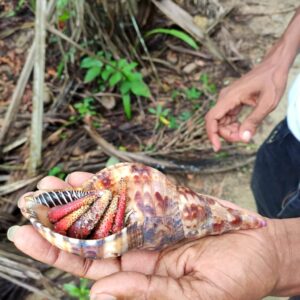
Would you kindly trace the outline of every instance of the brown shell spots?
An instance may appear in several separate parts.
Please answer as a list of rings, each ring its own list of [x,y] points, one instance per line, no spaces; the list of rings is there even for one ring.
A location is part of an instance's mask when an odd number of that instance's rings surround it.
[[[200,223],[205,221],[207,217],[207,213],[204,207],[203,206],[192,203],[192,204],[185,205],[183,211],[183,217],[188,228],[189,227],[197,227],[199,224]]]
[[[243,222],[240,212],[236,210],[231,208],[227,208],[227,209],[233,217],[233,219],[234,220],[230,221],[230,224],[236,227],[236,226],[240,226],[242,223]]]
[[[222,220],[219,221],[221,222],[215,223],[213,225],[213,233],[216,234],[221,234],[223,232],[226,225],[226,223]]]
[[[216,201],[213,199],[207,196],[202,196],[203,199],[210,205],[215,205]]]
[[[97,174],[97,181],[99,181],[101,183],[102,187],[106,189],[110,189],[111,185],[112,185],[112,181],[109,174],[110,173],[104,172]]]
[[[163,212],[165,211],[167,202],[168,201],[168,197],[166,195],[164,199],[161,194],[159,192],[155,192],[154,197],[155,197],[156,205],[158,208],[159,209]]]

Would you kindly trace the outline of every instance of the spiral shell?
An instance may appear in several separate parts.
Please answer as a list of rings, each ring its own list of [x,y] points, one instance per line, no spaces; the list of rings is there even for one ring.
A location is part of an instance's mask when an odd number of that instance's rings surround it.
[[[87,181],[79,189],[63,191],[44,191],[40,194],[27,197],[23,212],[40,234],[52,244],[65,251],[89,258],[117,257],[132,249],[160,250],[185,239],[198,238],[210,235],[216,235],[232,230],[260,228],[266,225],[265,221],[258,216],[234,209],[225,207],[212,197],[195,193],[191,189],[173,184],[167,177],[158,170],[136,163],[121,163],[102,170]],[[109,191],[114,195],[118,195],[120,183],[126,179],[126,217],[124,227],[118,232],[99,239],[81,239],[65,236],[54,231],[44,213],[53,207],[92,195],[102,195],[105,191]]]

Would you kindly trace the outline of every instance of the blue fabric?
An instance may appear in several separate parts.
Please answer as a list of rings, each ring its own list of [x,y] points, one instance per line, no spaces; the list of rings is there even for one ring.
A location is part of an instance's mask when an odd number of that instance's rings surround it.
[[[291,132],[287,125],[287,121],[285,120],[276,126],[268,138],[263,144],[258,151],[253,174],[251,184],[252,191],[254,195],[259,213],[270,218],[285,218],[300,217],[300,143]]]

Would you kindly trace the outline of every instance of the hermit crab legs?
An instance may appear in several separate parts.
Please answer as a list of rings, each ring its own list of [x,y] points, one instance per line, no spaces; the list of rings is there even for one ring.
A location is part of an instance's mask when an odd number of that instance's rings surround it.
[[[102,170],[87,181],[79,188],[72,190],[63,190],[43,191],[38,194],[26,197],[25,205],[23,212],[42,236],[55,246],[68,252],[89,258],[102,258],[119,256],[132,249],[160,250],[168,246],[186,239],[195,239],[210,235],[217,235],[234,230],[253,229],[265,226],[266,222],[263,218],[253,214],[223,206],[218,200],[212,197],[196,193],[189,188],[175,185],[166,176],[156,169],[136,163],[121,163]]]

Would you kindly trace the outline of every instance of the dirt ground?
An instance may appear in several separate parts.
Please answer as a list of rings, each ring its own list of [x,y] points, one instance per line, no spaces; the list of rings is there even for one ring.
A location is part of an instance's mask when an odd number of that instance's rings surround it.
[[[245,208],[252,210],[256,209],[253,197],[250,188],[250,181],[253,165],[233,172],[229,172],[222,174],[203,176],[195,178],[191,178],[190,185],[196,189],[208,192],[222,198],[227,199]],[[249,23],[249,28],[254,32],[261,35],[266,40],[271,36],[277,38],[282,34],[293,14],[292,8],[299,6],[299,1],[295,1],[291,0],[287,1],[276,0],[272,1],[261,1],[250,0],[242,2],[244,3],[241,7],[242,14],[253,14],[252,18]],[[254,139],[257,146],[259,146],[269,134],[275,125],[285,117],[288,99],[287,94],[289,87],[296,76],[300,71],[300,58],[299,55],[290,72],[287,90],[277,109],[269,115],[262,126],[258,131]],[[252,51],[249,55],[257,55],[255,59],[259,63],[260,57],[265,50],[262,43],[256,51]],[[238,3],[241,1],[220,1],[229,5],[233,3]],[[265,300],[286,299],[288,298],[268,297]],[[281,11],[284,13],[279,13]],[[256,41],[251,42],[256,43]]]

